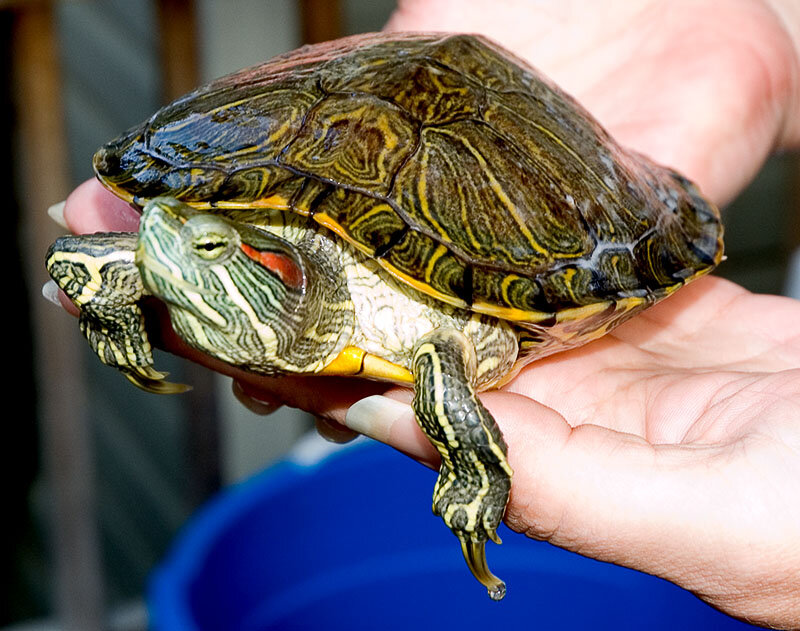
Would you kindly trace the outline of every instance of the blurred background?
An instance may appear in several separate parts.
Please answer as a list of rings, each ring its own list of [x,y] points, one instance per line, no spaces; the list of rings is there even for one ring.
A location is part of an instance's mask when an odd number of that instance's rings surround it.
[[[298,45],[381,28],[395,4],[390,0],[66,0],[59,2],[0,0],[0,161],[9,239],[5,247],[6,321],[4,343],[10,396],[2,443],[2,495],[11,527],[0,541],[0,629],[40,631],[62,629],[139,631],[147,626],[143,595],[148,573],[163,556],[178,529],[194,509],[217,490],[274,462],[314,426],[311,418],[287,409],[266,418],[252,415],[231,398],[229,382],[164,356],[157,359],[178,381],[195,384],[192,394],[180,397],[156,397],[139,392],[92,357],[73,320],[40,298],[40,289],[46,278],[42,263],[46,247],[60,232],[44,211],[91,175],[91,155],[100,144],[147,117],[159,106],[207,80],[266,59]],[[774,156],[748,190],[725,210],[728,260],[718,272],[756,292],[788,292],[797,279],[787,272],[791,255],[800,240],[800,165],[795,155]]]

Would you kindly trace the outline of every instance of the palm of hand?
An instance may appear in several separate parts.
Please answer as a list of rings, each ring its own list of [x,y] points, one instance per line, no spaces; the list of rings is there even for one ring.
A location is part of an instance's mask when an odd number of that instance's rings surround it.
[[[507,390],[525,394],[562,414],[572,426],[590,423],[639,436],[653,444],[716,444],[738,439],[757,428],[750,419],[767,411],[751,408],[747,398],[771,391],[779,405],[782,397],[797,394],[800,384],[791,384],[800,374],[800,342],[796,327],[800,319],[800,303],[794,300],[754,294],[716,278],[706,278],[690,286],[595,343],[529,365]]]

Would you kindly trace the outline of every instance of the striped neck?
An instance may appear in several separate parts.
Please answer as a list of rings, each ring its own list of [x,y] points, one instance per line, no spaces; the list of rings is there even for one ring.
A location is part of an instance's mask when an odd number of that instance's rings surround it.
[[[340,352],[349,341],[354,327],[353,310],[339,260],[325,249],[304,248],[274,235],[215,215],[204,215],[172,200],[158,200],[148,205],[142,217],[136,259],[146,290],[166,303],[176,332],[192,346],[225,362],[264,374],[312,373],[320,370]]]

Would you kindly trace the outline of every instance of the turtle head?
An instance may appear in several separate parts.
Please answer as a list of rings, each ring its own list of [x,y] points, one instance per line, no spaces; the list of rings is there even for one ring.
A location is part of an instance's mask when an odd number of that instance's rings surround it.
[[[146,291],[166,303],[176,332],[192,346],[227,363],[265,374],[306,371],[309,359],[298,356],[298,340],[308,331],[308,320],[324,310],[309,287],[309,261],[290,243],[271,233],[232,221],[219,215],[203,213],[173,199],[158,197],[147,204],[141,221],[136,260]]]

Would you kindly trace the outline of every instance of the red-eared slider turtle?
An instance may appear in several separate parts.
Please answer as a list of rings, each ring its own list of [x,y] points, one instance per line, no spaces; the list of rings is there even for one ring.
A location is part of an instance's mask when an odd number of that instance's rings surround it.
[[[80,325],[98,356],[147,391],[175,391],[154,368],[137,301],[150,294],[166,302],[176,331],[191,345],[230,364],[263,374],[351,375],[409,384],[416,390],[413,406],[420,426],[442,456],[433,507],[458,537],[470,568],[494,598],[501,598],[506,587],[487,570],[484,547],[503,517],[512,477],[501,432],[475,392],[501,385],[528,361],[592,340],[711,269],[723,257],[719,212],[682,176],[620,148],[585,110],[526,64],[482,37],[438,34],[370,34],[303,48],[211,83],[169,105],[97,152],[93,161],[99,178],[113,192],[145,210],[139,233],[65,237],[46,256],[50,273],[81,311]]]

